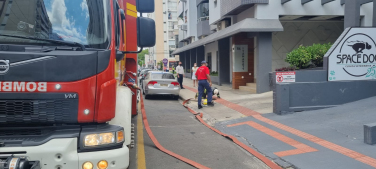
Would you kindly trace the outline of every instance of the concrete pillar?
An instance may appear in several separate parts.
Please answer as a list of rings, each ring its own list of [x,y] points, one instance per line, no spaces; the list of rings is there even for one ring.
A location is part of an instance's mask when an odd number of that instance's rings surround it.
[[[345,15],[344,28],[360,26],[360,5],[359,0],[345,0]]]
[[[376,27],[376,0],[373,0],[373,27]]]
[[[201,62],[205,60],[205,47],[203,46],[199,46],[201,47],[198,47],[196,51],[197,53],[197,62],[198,66],[201,66]]]
[[[185,59],[183,63],[184,72],[186,73],[187,67],[187,61],[189,57],[189,50],[185,52]]]
[[[262,93],[267,92],[270,90],[269,83],[269,74],[272,70],[272,33],[270,32],[262,32],[260,33],[259,33],[256,39],[256,65],[257,63],[256,72],[256,77],[257,77],[256,81],[257,89],[257,93]]]
[[[191,61],[192,61],[192,68],[195,62],[196,64],[197,62],[197,52],[198,48],[194,48],[193,51],[194,55]]]

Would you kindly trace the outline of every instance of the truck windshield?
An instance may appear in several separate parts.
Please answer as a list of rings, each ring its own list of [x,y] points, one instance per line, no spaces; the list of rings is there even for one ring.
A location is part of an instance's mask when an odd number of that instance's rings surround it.
[[[108,48],[108,25],[107,12],[108,6],[107,4],[108,0],[11,0],[6,0],[4,1],[0,1],[0,34],[14,35],[26,37],[36,37],[42,39],[47,39],[71,42],[76,42],[84,45],[89,48]],[[52,43],[40,40],[14,37],[0,36],[0,43],[23,44],[33,44],[56,45],[56,43]],[[63,43],[59,45],[64,45]]]

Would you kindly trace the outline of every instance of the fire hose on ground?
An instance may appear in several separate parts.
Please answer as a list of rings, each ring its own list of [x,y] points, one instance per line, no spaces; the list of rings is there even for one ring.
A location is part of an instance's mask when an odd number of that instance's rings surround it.
[[[186,105],[186,103],[190,101],[192,99],[188,99],[183,102],[183,106],[188,109],[188,111],[195,115],[196,118],[203,124],[215,132],[229,139],[241,147],[245,150],[250,153],[263,162],[272,169],[282,169],[282,168],[272,161],[258,152],[254,150],[238,140],[236,137],[229,135],[223,133],[207,124],[203,119],[203,115],[202,113],[198,113],[193,110]],[[148,122],[144,105],[143,97],[141,97],[141,109],[142,117],[145,129],[150,138],[157,148],[161,151],[186,163],[194,167],[201,169],[208,169],[210,168],[203,165],[191,160],[184,157],[164,148],[158,141],[151,130]]]

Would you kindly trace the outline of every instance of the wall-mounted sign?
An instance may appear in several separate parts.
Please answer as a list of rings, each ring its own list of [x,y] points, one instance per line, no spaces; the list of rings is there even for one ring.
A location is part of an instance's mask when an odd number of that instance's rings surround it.
[[[167,58],[164,58],[162,61],[165,67],[166,65],[167,67],[168,59]]]
[[[332,48],[328,53],[328,81],[356,80],[363,80],[376,79],[376,28],[350,28],[343,33],[340,38]]]
[[[296,72],[276,72],[276,83],[291,83],[295,82]]]
[[[248,45],[233,45],[233,72],[248,72]]]

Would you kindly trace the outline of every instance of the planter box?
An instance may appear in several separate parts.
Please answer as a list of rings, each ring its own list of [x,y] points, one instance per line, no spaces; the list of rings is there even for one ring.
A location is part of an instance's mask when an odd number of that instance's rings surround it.
[[[213,84],[217,84],[218,86],[219,82],[219,76],[211,76],[211,79]]]
[[[185,73],[185,77],[187,78],[191,78],[192,76],[192,74],[190,73]]]

